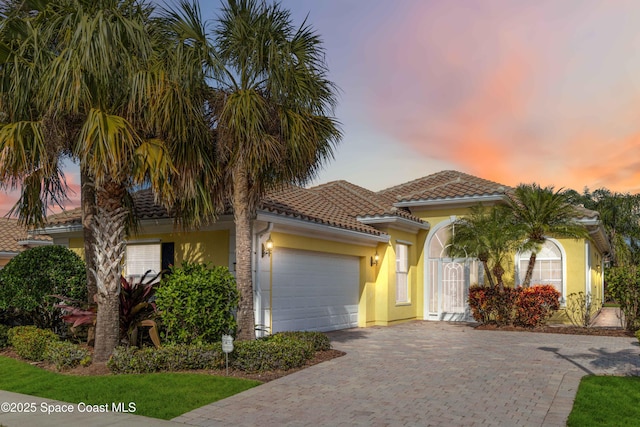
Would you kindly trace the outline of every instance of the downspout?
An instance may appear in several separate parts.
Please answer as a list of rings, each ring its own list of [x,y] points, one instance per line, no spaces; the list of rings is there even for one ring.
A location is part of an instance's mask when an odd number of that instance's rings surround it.
[[[254,235],[254,253],[255,259],[254,268],[252,271],[253,275],[254,293],[254,304],[256,313],[261,313],[263,311],[260,288],[260,262],[262,255],[261,238],[266,234],[271,232],[273,228],[273,223],[269,222],[266,228]],[[259,331],[260,336],[264,336],[264,331]]]

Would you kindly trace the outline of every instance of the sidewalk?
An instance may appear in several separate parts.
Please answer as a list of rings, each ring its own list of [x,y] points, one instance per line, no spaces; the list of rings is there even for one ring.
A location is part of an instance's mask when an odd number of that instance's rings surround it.
[[[592,323],[592,327],[600,327],[605,328],[622,327],[621,320],[621,313],[619,308],[615,307],[603,307],[598,315]]]
[[[87,426],[101,427],[132,426],[141,427],[164,426],[184,426],[184,424],[130,414],[110,412],[106,413],[96,413],[86,412],[87,408],[83,405],[73,404],[0,390],[0,426],[9,427],[31,427],[54,426],[74,427]],[[19,412],[3,412],[7,402],[16,411],[25,407],[35,411],[31,413]],[[60,412],[63,408],[74,412]],[[109,402],[108,409],[112,410]]]

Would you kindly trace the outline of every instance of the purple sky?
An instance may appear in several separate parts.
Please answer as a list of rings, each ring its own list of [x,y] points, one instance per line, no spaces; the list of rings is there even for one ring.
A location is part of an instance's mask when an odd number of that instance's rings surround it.
[[[376,190],[446,169],[456,169],[509,185],[530,182],[577,189],[606,187],[616,191],[640,192],[640,3],[620,0],[614,2],[579,0],[548,1],[460,0],[427,1],[423,0],[282,0],[283,7],[290,9],[297,24],[306,17],[324,40],[332,80],[342,89],[336,116],[342,123],[344,138],[333,160],[313,184],[342,179]],[[201,1],[204,17],[214,19],[219,1]],[[0,197],[0,211],[6,211],[13,203]]]

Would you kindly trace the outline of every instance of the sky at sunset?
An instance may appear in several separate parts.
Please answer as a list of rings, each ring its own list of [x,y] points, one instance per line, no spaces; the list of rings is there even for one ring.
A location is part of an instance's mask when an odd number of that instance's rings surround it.
[[[331,78],[341,89],[336,115],[345,135],[336,152],[336,159],[327,165],[313,184],[342,179],[376,190],[447,169],[455,169],[512,186],[525,181],[576,189],[605,187],[620,192],[640,192],[640,2],[619,0],[614,2],[579,0],[550,1],[456,0],[283,0],[282,5],[291,11],[296,24],[306,18],[323,38]],[[214,19],[219,2],[201,0],[204,18]],[[6,211],[16,199],[0,195],[0,212]],[[70,167],[69,181],[77,189],[78,174]]]

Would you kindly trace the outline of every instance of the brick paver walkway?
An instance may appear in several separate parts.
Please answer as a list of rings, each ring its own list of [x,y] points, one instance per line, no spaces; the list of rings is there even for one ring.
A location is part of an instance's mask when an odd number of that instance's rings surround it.
[[[640,350],[634,338],[627,338],[493,331],[478,331],[466,325],[418,321],[391,327],[356,329],[332,333],[334,347],[347,352],[346,356],[323,363],[185,414],[173,420],[198,426],[262,426],[350,425],[387,426],[564,426],[581,377],[587,374],[640,375]]]

